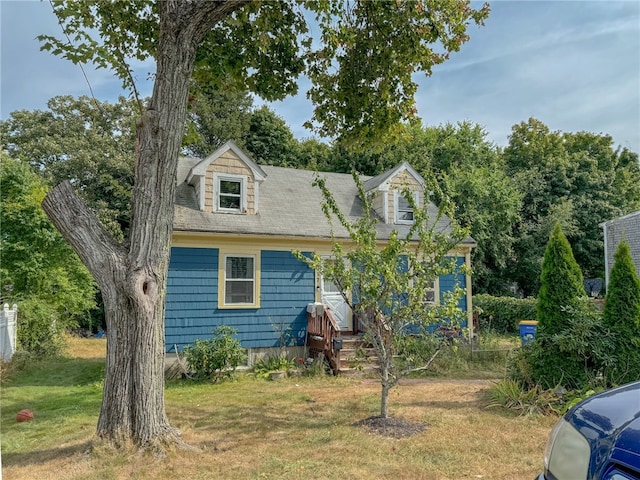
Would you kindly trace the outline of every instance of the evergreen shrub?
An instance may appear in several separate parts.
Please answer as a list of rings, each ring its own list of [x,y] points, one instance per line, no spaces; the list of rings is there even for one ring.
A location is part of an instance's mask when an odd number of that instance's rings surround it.
[[[585,299],[575,307],[567,307],[564,311],[566,316],[564,330],[554,335],[536,336],[535,341],[523,346],[510,357],[507,367],[508,378],[519,382],[528,388],[540,387],[547,389],[562,386],[567,389],[583,389],[588,386],[594,387],[603,383],[599,376],[602,366],[612,364],[612,358],[610,353],[614,337],[604,325],[601,313],[592,303]]]
[[[545,388],[550,388],[561,385],[567,388],[580,388],[595,377],[594,370],[597,361],[593,359],[587,340],[587,347],[582,343],[580,333],[590,321],[593,328],[597,327],[598,317],[596,313],[585,307],[586,295],[583,284],[583,276],[575,259],[570,245],[562,231],[560,224],[556,224],[547,243],[541,271],[541,285],[538,296],[537,309],[538,324],[535,339],[525,353],[531,368],[533,382]],[[597,337],[600,332],[596,330],[589,330]]]
[[[565,328],[567,318],[566,307],[578,307],[581,298],[587,297],[583,284],[583,276],[575,259],[570,245],[558,222],[551,234],[546,248],[541,271],[541,285],[537,299],[537,313],[538,325],[537,336],[550,336],[560,332]]]
[[[621,384],[640,379],[640,281],[637,276],[630,252],[629,246],[625,240],[619,244],[614,257],[615,261],[610,274],[610,278],[604,308],[603,317],[604,325],[612,332],[614,339],[610,352],[613,359],[612,364],[603,366],[608,382],[612,384]]]

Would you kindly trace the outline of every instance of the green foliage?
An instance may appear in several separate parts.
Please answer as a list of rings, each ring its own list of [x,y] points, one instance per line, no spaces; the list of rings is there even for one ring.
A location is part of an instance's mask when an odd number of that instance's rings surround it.
[[[456,259],[449,254],[459,242],[467,236],[467,231],[446,220],[445,208],[451,206],[443,202],[434,217],[429,217],[428,206],[430,201],[429,192],[437,191],[437,183],[430,181],[424,190],[424,204],[418,206],[407,189],[401,191],[413,207],[414,221],[403,237],[394,229],[385,243],[378,243],[377,218],[373,213],[372,196],[366,193],[358,175],[354,171],[353,176],[362,202],[364,215],[352,223],[338,207],[323,178],[319,175],[313,184],[321,190],[323,197],[322,208],[330,224],[337,218],[340,227],[348,233],[351,244],[346,249],[344,239],[333,237],[332,242],[332,256],[326,259],[314,252],[310,258],[299,252],[293,252],[297,257],[336,285],[355,316],[378,357],[382,389],[381,415],[386,417],[386,394],[398,381],[402,373],[397,367],[395,359],[398,348],[397,342],[410,324],[422,328],[432,324],[442,323],[457,328],[465,315],[457,305],[464,292],[458,285],[453,291],[443,293],[438,304],[430,304],[425,297],[425,291],[431,288],[433,281],[443,275],[457,273]],[[442,219],[449,228],[440,228]]]
[[[601,313],[585,299],[575,307],[564,307],[565,322],[564,329],[553,335],[539,335],[537,331],[535,341],[522,347],[521,351],[513,356],[508,367],[508,376],[531,388],[538,385],[544,389],[553,388],[560,385],[567,389],[582,389],[586,387],[592,388],[602,384],[601,376],[602,370],[608,368],[612,363],[611,348],[613,344],[613,337],[603,323]]]
[[[18,349],[29,353],[37,357],[51,357],[61,355],[65,345],[62,335],[64,325],[63,322],[58,322],[59,317],[59,313],[55,307],[37,298],[21,301],[18,313],[17,336]]]
[[[456,338],[445,338],[437,334],[411,335],[402,336],[398,341],[398,365],[401,370],[412,377],[421,376],[440,376],[468,378],[496,378],[504,375],[507,356],[512,351],[516,337],[500,335],[493,333],[484,333],[472,342],[464,336]]]
[[[313,121],[322,124],[317,129],[321,135],[357,143],[382,146],[388,138],[389,127],[398,127],[403,120],[415,118],[414,95],[418,86],[412,75],[419,70],[430,75],[432,66],[443,62],[469,38],[466,29],[471,22],[482,25],[489,12],[488,3],[476,11],[466,5],[443,2],[427,6],[420,2],[355,2],[351,8],[344,9],[342,1],[311,4],[318,16],[319,26],[324,42],[318,50],[309,55],[310,67],[307,73],[313,83],[308,95],[316,106]],[[389,59],[393,59],[394,68],[389,68]],[[439,48],[432,48],[436,42]]]
[[[0,176],[1,189],[0,196],[0,222],[2,229],[0,240],[0,251],[2,258],[0,269],[0,279],[2,302],[18,304],[19,318],[24,318],[27,325],[40,325],[45,317],[51,314],[60,330],[90,323],[90,312],[95,306],[96,286],[87,270],[48,219],[40,205],[47,189],[43,180],[31,170],[25,162],[8,158],[1,153]],[[41,327],[37,327],[39,332],[19,332],[25,340],[22,349],[37,345],[42,334]],[[25,319],[29,312],[33,312],[33,319]]]
[[[583,278],[580,269],[573,256],[570,245],[563,233],[560,224],[556,224],[547,244],[542,266],[541,285],[538,297],[537,310],[538,327],[537,336],[541,338],[553,336],[563,331],[568,317],[567,307],[578,307],[581,298],[586,296],[583,284]]]
[[[488,391],[488,401],[487,408],[501,407],[514,411],[520,415],[538,414],[543,415],[562,415],[578,403],[593,395],[604,391],[606,387],[588,385],[582,388],[568,391],[562,388],[544,389],[539,386],[527,387],[519,381],[507,378],[495,383]]]
[[[513,246],[516,240],[513,230],[520,220],[519,208],[522,196],[496,160],[494,163],[486,166],[466,165],[455,164],[446,175],[446,189],[456,206],[456,219],[464,226],[469,228],[471,235],[479,246],[472,251],[472,264],[474,269],[473,282],[474,291],[503,294],[508,291],[507,271],[510,267],[515,253]]]
[[[428,334],[420,334],[416,335],[401,335],[396,339],[398,356],[402,363],[402,369],[405,369],[426,364],[430,360],[437,350],[441,348],[441,339],[434,335]]]
[[[213,338],[209,340],[196,340],[193,345],[185,347],[184,352],[188,363],[195,375],[199,379],[209,379],[215,381],[232,377],[238,365],[246,360],[246,354],[239,341],[233,337],[237,332],[232,327],[225,325],[221,325],[214,330]]]
[[[253,112],[250,118],[249,127],[242,140],[243,144],[254,160],[261,164],[266,164],[278,166],[295,168],[300,166],[297,151],[298,145],[289,127],[282,118],[278,117],[272,110],[264,106]]]
[[[540,121],[532,118],[512,127],[512,133],[503,155],[507,176],[511,177],[524,197],[521,206],[521,220],[516,229],[515,261],[511,266],[511,278],[518,283],[525,295],[536,295],[545,241],[555,222],[560,222],[571,245],[576,259],[587,277],[604,277],[603,245],[600,223],[640,208],[640,165],[637,154],[626,149],[614,148],[612,138],[607,135],[584,132],[573,133],[553,132]]]
[[[229,9],[228,15],[220,14],[200,43],[196,57],[193,78],[203,91],[223,90],[255,93],[270,102],[298,92],[298,76],[303,73],[313,82],[308,95],[316,107],[312,124],[321,136],[382,145],[388,133],[403,121],[416,117],[414,95],[418,86],[412,75],[417,72],[431,73],[432,66],[443,62],[469,39],[467,29],[470,24],[482,25],[490,12],[487,4],[476,10],[465,4],[445,2],[427,6],[419,2],[382,2],[330,0],[321,2],[252,2]],[[145,59],[158,56],[159,13],[162,2],[131,1],[116,8],[106,4],[55,0],[53,6],[65,32],[75,40],[73,45],[66,40],[44,35],[39,37],[44,49],[77,63],[90,62],[104,68],[112,68],[128,89],[136,89],[126,58]],[[314,43],[311,39],[307,18],[314,22],[313,32],[320,32]],[[92,35],[101,37],[98,42]]]
[[[504,334],[518,334],[518,323],[523,320],[535,320],[537,316],[536,310],[537,300],[532,298],[496,297],[489,295],[480,294],[473,297],[474,310],[478,313],[480,327],[483,334],[488,331],[493,331]]]
[[[606,370],[607,379],[613,384],[620,384],[639,379],[640,375],[640,284],[631,255],[628,243],[623,240],[619,244],[614,257],[615,259],[610,275],[603,315],[604,324],[613,334],[614,340],[610,353],[614,359],[610,368]]]
[[[187,154],[203,158],[207,156],[228,140],[233,140],[242,145],[242,138],[248,133],[251,117],[252,97],[246,92],[238,92],[226,89],[216,90],[205,89],[194,83],[190,98],[186,132],[183,142],[183,148]]]
[[[519,382],[509,379],[504,379],[492,385],[488,392],[489,400],[486,408],[491,408],[502,407],[516,412],[520,415],[529,415],[538,414],[542,415],[551,414],[559,414],[562,409],[563,399],[551,390],[543,390],[538,386],[528,389],[524,388]]]
[[[102,223],[116,239],[122,240],[129,229],[131,192],[134,178],[133,164],[135,141],[136,104],[121,97],[114,105],[84,96],[77,98],[60,96],[49,99],[47,111],[13,111],[9,119],[0,123],[0,130],[10,156],[32,166],[34,171],[45,179],[49,186],[54,186],[65,180],[71,181],[79,194],[95,212]]]
[[[425,177],[435,173],[440,178],[443,192],[455,205],[455,218],[463,227],[467,227],[478,245],[472,252],[473,278],[473,288],[475,292],[500,294],[507,293],[508,271],[513,263],[515,237],[513,231],[519,221],[522,195],[513,182],[506,174],[499,148],[487,140],[487,132],[479,125],[465,121],[436,127],[424,126],[418,123],[405,126],[398,138],[386,143],[381,149],[354,150],[339,144],[333,146],[331,158],[330,171],[349,172],[353,168],[367,175],[375,176],[404,161],[408,162]]]
[[[269,356],[257,359],[254,364],[253,370],[256,375],[261,378],[268,378],[270,373],[280,371],[288,373],[297,368],[297,359],[291,359],[281,355],[277,355],[275,356]]]

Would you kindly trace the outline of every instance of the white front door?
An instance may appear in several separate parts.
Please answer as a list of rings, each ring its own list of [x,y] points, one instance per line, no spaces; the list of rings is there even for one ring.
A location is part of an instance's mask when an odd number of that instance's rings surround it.
[[[321,275],[320,279],[321,295],[321,302],[326,305],[331,309],[333,316],[341,330],[351,330],[350,319],[350,310],[348,305],[334,282],[327,280]]]

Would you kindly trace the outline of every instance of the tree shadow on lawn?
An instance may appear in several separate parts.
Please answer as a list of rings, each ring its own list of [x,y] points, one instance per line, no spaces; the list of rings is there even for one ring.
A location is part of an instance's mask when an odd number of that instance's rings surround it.
[[[414,422],[396,417],[389,417],[385,418],[378,416],[373,416],[354,423],[353,426],[360,427],[369,432],[382,436],[399,439],[409,437],[423,432],[427,428],[426,424],[419,422]]]
[[[21,467],[46,463],[60,460],[63,458],[70,458],[79,455],[88,453],[93,445],[92,441],[88,441],[77,444],[42,450],[38,450],[16,453],[2,453],[2,459],[3,467]]]

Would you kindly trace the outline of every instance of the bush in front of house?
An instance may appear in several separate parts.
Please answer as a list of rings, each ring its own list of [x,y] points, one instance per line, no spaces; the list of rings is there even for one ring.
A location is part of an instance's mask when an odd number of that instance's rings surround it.
[[[479,323],[481,331],[486,331],[491,330],[500,334],[514,334],[518,333],[518,325],[521,320],[536,320],[536,299],[532,298],[496,297],[484,294],[480,294],[473,297],[474,310],[478,312]]]
[[[626,241],[622,241],[619,245],[615,254],[605,301],[603,316],[604,325],[613,333],[614,341],[609,353],[613,358],[611,365],[602,365],[608,383],[615,384],[620,384],[640,379],[640,281],[636,273],[629,247]]]
[[[237,333],[234,328],[226,325],[221,325],[214,330],[213,338],[208,340],[196,340],[193,345],[187,346],[184,350],[184,354],[192,372],[197,379],[209,379],[215,381],[233,376],[237,366],[243,363],[246,359],[246,354],[239,340],[233,337]]]

